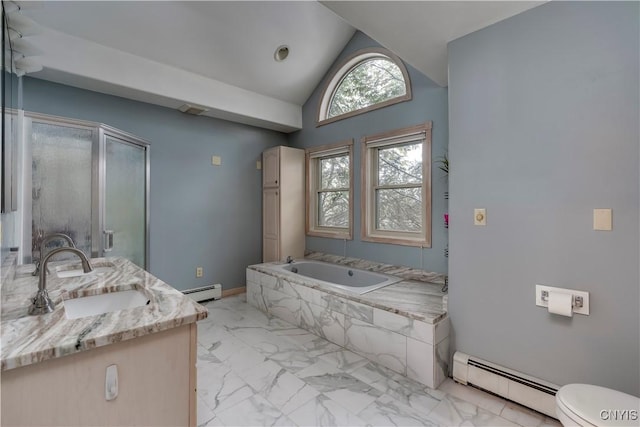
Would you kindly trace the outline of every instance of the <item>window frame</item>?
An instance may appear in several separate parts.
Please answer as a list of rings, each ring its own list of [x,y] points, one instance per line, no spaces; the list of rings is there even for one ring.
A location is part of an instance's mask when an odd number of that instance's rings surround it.
[[[306,175],[306,212],[305,231],[308,236],[353,240],[353,216],[354,163],[353,149],[354,141],[351,139],[337,143],[308,148],[305,151]],[[348,227],[331,227],[321,226],[317,223],[319,218],[318,211],[318,193],[323,191],[319,188],[320,178],[318,165],[321,159],[344,155],[345,153],[349,158],[349,185],[347,189],[349,193],[348,202],[349,208],[348,219],[349,223]]]
[[[361,147],[361,181],[362,185],[361,200],[361,240],[370,242],[383,243],[430,248],[432,243],[431,160],[431,150],[432,142],[431,137],[432,121],[423,124],[382,133],[363,137]],[[378,181],[377,153],[380,148],[411,143],[411,141],[422,141],[422,182],[420,186],[422,190],[422,228],[420,232],[412,232],[385,230],[377,230],[376,225],[376,189],[380,188]],[[414,184],[406,184],[406,188],[414,187]]]
[[[367,48],[356,51],[345,59],[331,70],[329,74],[331,78],[327,80],[323,88],[321,96],[319,100],[316,127],[331,123],[381,108],[407,101],[412,100],[411,84],[408,72],[402,60],[397,56],[388,50],[383,48]],[[345,77],[355,68],[365,61],[376,58],[382,58],[392,62],[401,69],[405,85],[406,91],[405,95],[398,96],[360,109],[355,110],[333,117],[328,118],[329,107],[334,96],[336,90]]]

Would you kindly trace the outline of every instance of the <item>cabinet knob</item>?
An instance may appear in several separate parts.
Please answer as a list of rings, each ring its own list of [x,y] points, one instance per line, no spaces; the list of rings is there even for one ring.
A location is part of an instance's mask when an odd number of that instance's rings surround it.
[[[275,184],[278,184],[278,180],[275,180]]]
[[[278,192],[276,190],[275,195],[278,195]]]

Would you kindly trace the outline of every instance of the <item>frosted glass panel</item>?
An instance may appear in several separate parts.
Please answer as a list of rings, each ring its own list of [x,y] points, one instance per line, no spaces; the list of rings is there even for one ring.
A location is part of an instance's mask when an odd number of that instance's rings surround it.
[[[91,255],[92,209],[92,148],[93,130],[82,129],[42,123],[32,123],[32,255],[35,260],[39,258],[40,242],[45,235],[53,233],[63,233],[69,235],[80,249],[87,255]],[[65,244],[61,242],[51,242],[50,247]],[[60,254],[59,259],[66,258]]]
[[[106,157],[105,230],[113,230],[113,250],[104,254],[108,256],[121,256],[130,260],[139,266],[145,268],[145,176],[145,150],[138,146],[129,145],[111,137],[107,136],[106,141]]]

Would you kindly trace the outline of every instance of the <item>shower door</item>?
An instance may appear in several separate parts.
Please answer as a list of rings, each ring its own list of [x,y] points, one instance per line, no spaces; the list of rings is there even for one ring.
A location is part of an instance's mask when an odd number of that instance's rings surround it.
[[[148,268],[148,222],[149,144],[136,137],[104,125],[30,114],[28,131],[31,136],[27,149],[27,158],[31,160],[31,171],[25,172],[26,183],[25,188],[31,190],[30,210],[26,208],[24,224],[31,224],[31,231],[25,226],[25,262],[40,258],[40,243],[45,235],[55,233],[69,234],[79,249],[91,257],[112,256],[123,256],[143,268]]]
[[[147,231],[146,226],[146,147],[129,142],[114,135],[105,132],[104,137],[105,164],[103,233],[104,239],[103,247],[108,256],[122,256],[145,268],[146,238]]]

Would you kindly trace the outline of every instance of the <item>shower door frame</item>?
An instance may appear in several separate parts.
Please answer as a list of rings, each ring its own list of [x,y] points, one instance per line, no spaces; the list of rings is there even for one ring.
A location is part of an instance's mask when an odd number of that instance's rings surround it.
[[[23,243],[24,253],[23,257],[25,263],[32,262],[32,184],[32,166],[31,126],[33,122],[90,130],[93,132],[91,151],[92,162],[91,169],[91,258],[105,257],[105,241],[106,191],[106,138],[111,137],[121,143],[144,149],[144,161],[145,191],[144,204],[145,220],[144,231],[145,235],[144,250],[144,269],[148,271],[150,263],[150,156],[151,143],[139,137],[106,124],[25,111],[24,156],[25,156],[23,176],[25,201],[23,218],[24,224]]]

